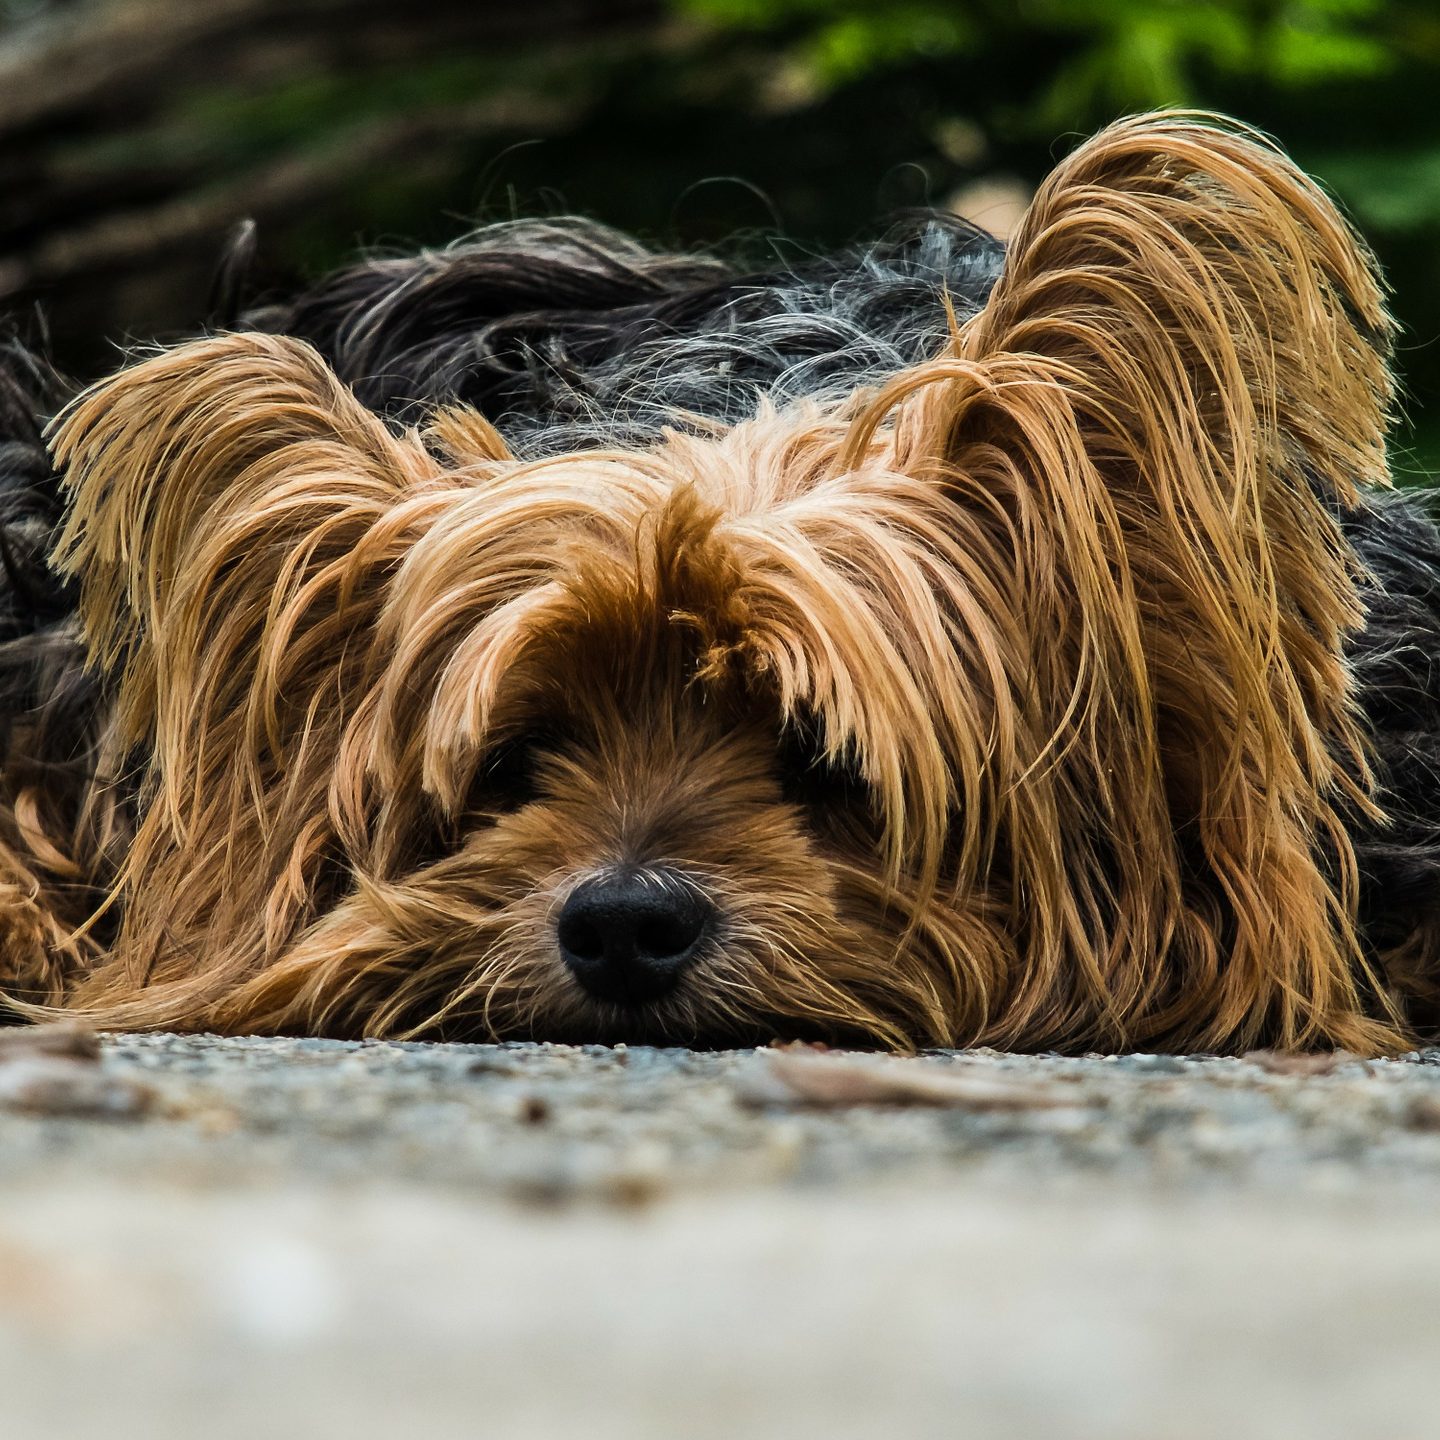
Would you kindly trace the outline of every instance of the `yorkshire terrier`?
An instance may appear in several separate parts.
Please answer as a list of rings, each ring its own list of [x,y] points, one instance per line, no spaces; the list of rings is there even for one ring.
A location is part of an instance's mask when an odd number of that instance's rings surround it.
[[[114,1028],[720,1044],[796,1036],[901,1048],[984,1044],[1019,1049],[1408,1048],[1440,1019],[1440,537],[1417,496],[1386,489],[1390,325],[1373,260],[1324,194],[1263,137],[1215,118],[1163,113],[1119,122],[1079,148],[1048,177],[1008,247],[950,218],[921,217],[865,249],[757,276],[706,258],[657,254],[591,223],[497,225],[446,251],[359,263],[294,300],[249,310],[230,329],[144,358],[70,401],[50,434],[63,500],[28,416],[47,407],[42,376],[11,361],[0,478],[5,745],[0,823],[0,971],[16,1014],[77,1013]]]

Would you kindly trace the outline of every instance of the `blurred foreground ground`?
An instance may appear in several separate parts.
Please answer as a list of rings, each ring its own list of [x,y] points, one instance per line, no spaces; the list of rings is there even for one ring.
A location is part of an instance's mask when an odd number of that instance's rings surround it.
[[[0,1410],[5,1440],[226,1440],[258,1436],[583,1436],[588,1440],[953,1436],[1124,1440],[1429,1433],[1440,1345],[1440,1053],[1298,1073],[1273,1060],[1056,1059],[967,1054],[893,1063],[877,1091],[844,1058],[533,1046],[415,1046],[149,1037],[107,1040],[101,1061],[0,1058],[0,1269]]]

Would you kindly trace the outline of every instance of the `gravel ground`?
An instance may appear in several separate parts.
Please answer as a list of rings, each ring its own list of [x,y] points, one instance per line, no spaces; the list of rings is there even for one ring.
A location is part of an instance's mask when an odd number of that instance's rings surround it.
[[[1396,1062],[1015,1057],[973,1052],[899,1061],[831,1055],[541,1046],[435,1046],[154,1036],[58,1045],[50,1056],[11,1036],[0,1047],[0,1428],[4,1440],[226,1440],[253,1436],[738,1437],[958,1436],[1178,1440],[1204,1436],[1407,1437],[1430,1433],[1440,1381],[1440,1050]]]

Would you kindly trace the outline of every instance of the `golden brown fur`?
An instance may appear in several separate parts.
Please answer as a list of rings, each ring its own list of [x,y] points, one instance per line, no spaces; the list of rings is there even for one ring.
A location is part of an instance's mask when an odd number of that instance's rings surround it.
[[[1321,192],[1253,134],[1186,116],[1150,116],[1113,126],[1062,163],[1038,193],[988,305],[935,360],[839,403],[802,402],[710,435],[673,435],[651,448],[520,462],[478,414],[448,410],[422,432],[390,433],[298,340],[223,334],[157,355],[82,395],[54,435],[73,501],[58,560],[79,581],[85,641],[117,693],[112,750],[146,756],[137,827],[115,891],[124,912],[114,946],[15,981],[108,1026],[689,1041],[816,1035],[897,1046],[982,1043],[1024,1048],[1339,1046],[1373,1053],[1408,1043],[1403,1001],[1361,957],[1346,814],[1370,805],[1365,747],[1341,647],[1361,619],[1354,564],[1333,516],[1361,484],[1384,484],[1388,324],[1370,258]],[[676,993],[643,1010],[601,1003],[576,986],[555,952],[555,915],[580,882],[616,866],[663,864],[714,902],[717,927]],[[501,761],[523,739],[535,758],[528,792],[509,794]]]

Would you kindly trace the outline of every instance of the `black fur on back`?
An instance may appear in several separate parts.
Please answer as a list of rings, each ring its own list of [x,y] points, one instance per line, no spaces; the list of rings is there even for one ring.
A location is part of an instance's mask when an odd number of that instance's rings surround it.
[[[952,216],[924,213],[900,221],[878,242],[752,274],[712,257],[653,253],[620,233],[584,220],[510,222],[489,227],[445,250],[363,262],[330,277],[296,300],[254,309],[242,318],[252,328],[298,335],[316,346],[364,403],[397,421],[411,420],[438,401],[459,401],[485,412],[520,455],[536,456],[601,446],[641,446],[668,427],[733,424],[754,414],[762,402],[847,392],[881,380],[935,352],[944,335],[946,296],[962,322],[980,308],[1000,271],[1004,248],[988,234]]]
[[[93,680],[61,679],[84,660],[75,622],[75,587],[62,581],[48,565],[48,549],[63,512],[63,498],[43,440],[44,421],[65,402],[72,390],[44,358],[13,333],[0,338],[0,733],[8,778],[13,769],[12,729],[18,721],[29,724],[44,712],[72,711],[77,733],[89,730],[84,716]],[[85,748],[81,733],[74,734],[74,746],[63,740],[47,750],[50,760],[69,759],[69,751]],[[60,691],[74,692],[74,706],[57,701]],[[51,732],[69,727],[50,724]]]
[[[1360,874],[1360,924],[1369,949],[1377,956],[1385,956],[1392,979],[1424,1003],[1428,1028],[1440,1025],[1440,770],[1440,530],[1435,523],[1433,492],[1398,491],[1368,496],[1365,505],[1342,516],[1342,528],[1365,572],[1366,623],[1350,642],[1350,657],[1363,710],[1372,737],[1377,796],[1389,823],[1355,822],[1351,832]]]
[[[50,464],[43,438],[44,418],[60,407],[70,390],[48,363],[13,334],[0,336],[0,643],[30,633],[73,612],[75,601],[73,588],[61,582],[45,562],[51,535],[59,521],[63,507],[57,479]]]

